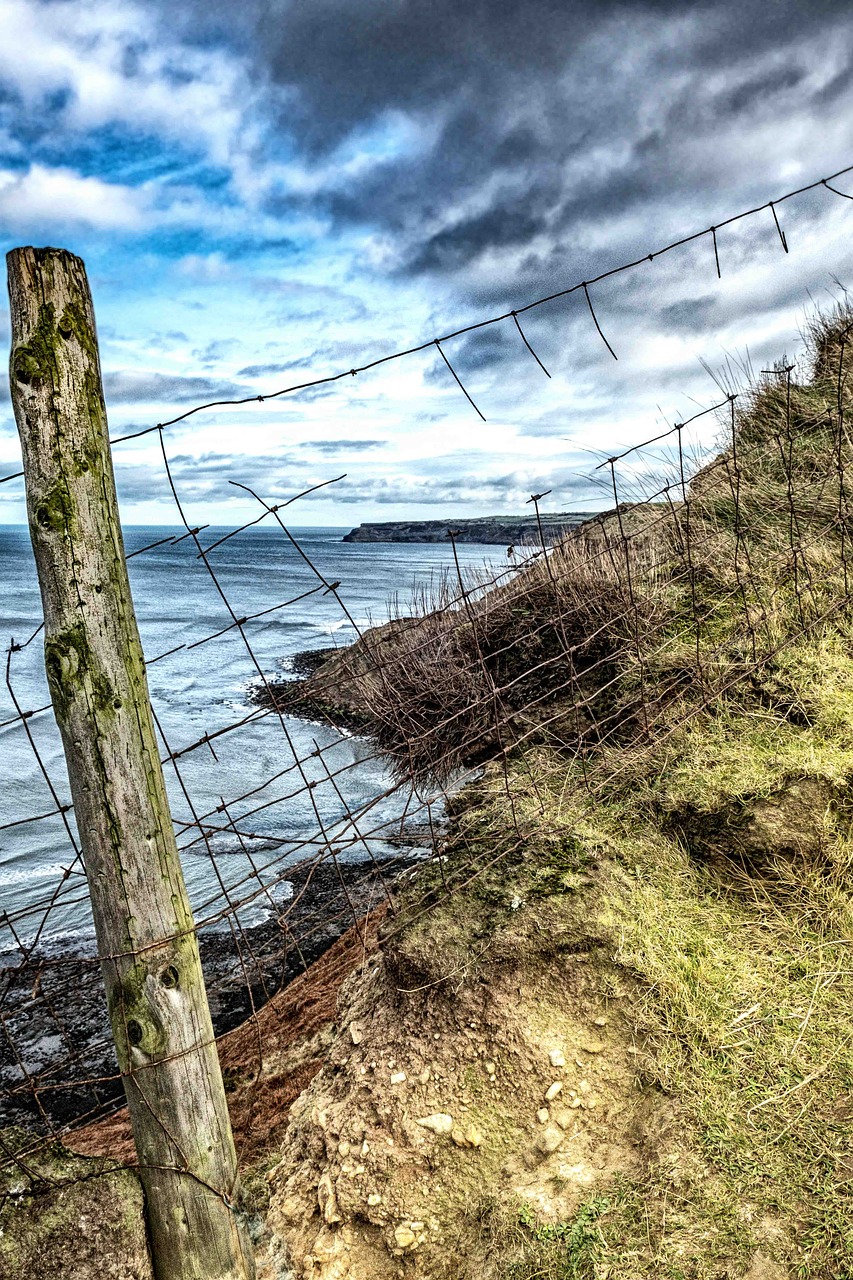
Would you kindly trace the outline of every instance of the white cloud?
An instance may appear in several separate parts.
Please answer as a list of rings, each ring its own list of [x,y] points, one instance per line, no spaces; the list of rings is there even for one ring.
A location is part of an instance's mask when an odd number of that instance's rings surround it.
[[[28,233],[35,228],[82,223],[98,229],[134,229],[140,226],[148,202],[145,192],[121,185],[108,183],[93,177],[84,177],[69,169],[34,164],[24,173],[0,170],[0,219],[10,231],[24,230]]]
[[[40,3],[36,0],[0,0],[0,82],[14,89],[28,108],[37,112],[51,95],[68,94],[60,115],[66,128],[82,132],[118,122],[133,130],[152,131],[171,139],[201,143],[211,161],[225,164],[252,141],[253,133],[247,115],[253,97],[245,67],[235,54],[219,49],[199,50],[172,41],[158,27],[155,13],[119,0],[68,0],[61,4]]]
[[[610,26],[567,71],[565,111],[547,79],[510,98],[506,129],[521,138],[552,128],[553,153],[544,164],[539,224],[516,243],[497,235],[456,272],[429,278],[394,275],[423,240],[523,207],[536,173],[522,162],[473,171],[454,187],[403,186],[396,222],[385,224],[368,202],[359,218],[328,213],[327,196],[351,197],[369,177],[379,200],[378,165],[411,171],[434,150],[457,98],[359,120],[330,153],[292,157],[271,87],[235,46],[195,48],[163,17],[164,7],[142,0],[0,0],[0,84],[29,128],[7,139],[0,121],[0,224],[17,237],[89,226],[99,269],[97,301],[114,432],[141,427],[215,395],[208,385],[251,380],[257,393],[338,371],[611,267],[843,163],[848,148],[850,88],[831,114],[812,101],[843,69],[849,38],[798,38],[792,87],[756,96],[748,112],[722,110],[730,95],[785,67],[789,51],[758,56],[745,49],[721,70],[700,75],[686,54],[708,35],[702,18],[650,19],[617,38]],[[325,503],[359,503],[358,519],[456,499],[484,512],[522,503],[551,473],[572,494],[566,457],[630,444],[718,398],[698,362],[700,354],[716,364],[748,344],[764,358],[796,347],[796,325],[810,288],[818,292],[849,263],[849,202],[821,193],[779,207],[792,252],[784,255],[769,212],[720,233],[723,280],[716,280],[712,246],[707,239],[591,289],[601,324],[620,355],[614,364],[597,335],[581,294],[529,314],[524,327],[553,377],[546,381],[513,331],[489,363],[486,332],[446,346],[489,423],[481,424],[433,350],[387,365],[319,393],[197,415],[168,432],[169,449],[252,458],[321,438],[387,438],[387,450],[340,451],[349,486],[311,499],[312,519]],[[241,498],[220,486],[199,501],[199,518],[236,517]],[[144,246],[121,261],[109,257],[128,230],[145,232]],[[96,178],[72,168],[79,144],[102,162]],[[589,137],[577,150],[562,148],[561,135],[573,129]],[[190,230],[191,238],[164,234],[162,254],[148,233]],[[637,172],[637,149],[648,143],[649,172]],[[25,170],[22,148],[41,131]],[[710,438],[716,426],[710,417],[695,429]],[[313,459],[321,478],[332,459]],[[196,352],[219,350],[216,363]],[[438,378],[421,376],[437,361]]]

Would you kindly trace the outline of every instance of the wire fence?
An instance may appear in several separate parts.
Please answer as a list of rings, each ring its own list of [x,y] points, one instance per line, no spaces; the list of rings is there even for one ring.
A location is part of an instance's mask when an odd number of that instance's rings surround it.
[[[542,514],[543,493],[529,498],[537,536],[477,569],[451,525],[448,568],[381,625],[369,625],[331,568],[333,546],[307,546],[285,520],[284,511],[316,487],[277,503],[245,484],[258,515],[223,534],[189,520],[169,450],[167,428],[202,410],[245,401],[201,405],[147,429],[160,439],[162,491],[172,499],[180,529],[127,550],[136,574],[147,561],[170,574],[177,600],[191,573],[203,573],[213,603],[209,615],[187,622],[188,638],[146,656],[164,767],[170,777],[175,831],[184,860],[196,867],[193,908],[218,1038],[242,1023],[256,1029],[257,1081],[261,1081],[265,1048],[262,1008],[347,931],[365,956],[375,947],[377,926],[392,940],[399,885],[405,883],[409,924],[524,848],[542,800],[536,753],[546,747],[561,763],[563,785],[590,799],[613,794],[639,762],[723,700],[733,704],[782,650],[847,615],[850,608],[850,349],[853,318],[844,306],[813,329],[809,367],[784,364],[762,374],[756,387],[729,388],[717,403],[602,462],[590,473],[601,489],[600,512],[555,538]],[[35,881],[25,872],[0,919],[0,1123],[20,1130],[14,1141],[0,1134],[0,1166],[24,1173],[45,1143],[110,1116],[122,1107],[122,1085],[103,999],[100,960],[88,927],[86,870],[48,702],[28,705],[40,626],[6,650],[5,681],[11,713],[0,724],[6,758],[29,756],[39,790],[9,797],[12,816],[0,825],[0,840],[17,841],[49,872]],[[527,310],[580,291],[610,355],[589,288],[699,237],[709,237],[718,274],[723,230],[738,219],[769,213],[783,252],[789,252],[777,207],[805,191],[832,184],[853,166],[589,280],[384,358],[394,360],[435,345],[464,396],[482,417],[443,346],[462,334],[509,320],[545,375],[519,319]],[[251,687],[242,707],[198,708],[200,733],[187,742],[174,736],[167,689],[215,661],[237,666]],[[270,660],[270,623],[290,611],[339,624],[354,643],[330,648],[284,679]],[[256,556],[258,526],[271,531],[261,547],[291,584],[259,608],[250,605],[229,557],[244,544]],[[503,804],[500,833],[447,822],[462,789],[471,782]],[[255,398],[260,400],[366,372],[375,362]],[[722,443],[709,450],[699,435],[706,415],[718,421]]]

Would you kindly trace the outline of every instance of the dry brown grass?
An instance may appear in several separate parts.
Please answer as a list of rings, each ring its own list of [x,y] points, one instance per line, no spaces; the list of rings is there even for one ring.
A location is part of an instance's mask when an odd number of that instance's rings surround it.
[[[457,767],[475,763],[508,748],[522,735],[528,737],[551,719],[557,702],[572,703],[570,734],[578,750],[595,742],[599,724],[613,712],[613,682],[623,654],[635,643],[638,628],[646,630],[660,605],[652,589],[656,574],[657,550],[640,542],[620,547],[611,528],[604,523],[558,545],[549,554],[530,561],[510,580],[491,591],[485,582],[467,584],[452,608],[435,600],[416,624],[401,627],[361,685],[361,697],[379,744],[400,766],[418,776],[446,777]]]
[[[506,754],[524,742],[541,741],[584,755],[663,732],[672,707],[695,711],[748,686],[782,644],[845,604],[853,578],[853,524],[848,507],[848,473],[853,457],[846,419],[853,393],[846,380],[853,311],[845,305],[809,321],[802,374],[784,363],[739,390],[725,448],[687,484],[677,474],[654,502],[627,504],[594,518],[556,546],[531,556],[514,572],[444,582],[415,601],[406,615],[368,632],[352,647],[335,655],[300,689],[286,694],[316,712],[346,710],[369,728],[402,775],[446,780],[455,770]]]

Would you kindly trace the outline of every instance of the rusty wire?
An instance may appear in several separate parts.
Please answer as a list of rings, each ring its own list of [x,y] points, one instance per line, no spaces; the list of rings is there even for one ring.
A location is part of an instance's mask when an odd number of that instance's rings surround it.
[[[791,367],[785,367],[785,414],[775,439],[787,513],[787,538],[758,566],[751,545],[749,521],[735,394],[599,463],[609,482],[608,508],[555,542],[547,541],[537,493],[532,496],[539,541],[518,564],[465,578],[452,528],[447,531],[455,578],[436,605],[408,623],[406,655],[413,664],[429,663],[438,633],[447,644],[464,642],[475,680],[464,710],[448,704],[427,723],[408,705],[394,706],[393,653],[375,631],[361,627],[346,604],[345,590],[310,556],[281,517],[282,509],[336,477],[274,504],[244,484],[262,513],[206,545],[185,515],[163,431],[204,408],[247,401],[211,401],[157,426],[164,478],[184,529],[131,552],[128,558],[190,540],[229,619],[224,627],[146,660],[149,666],[226,636],[240,645],[256,676],[259,701],[230,723],[213,725],[190,742],[172,744],[155,709],[163,764],[173,772],[187,813],[174,819],[180,850],[203,850],[214,887],[197,906],[193,929],[204,940],[217,925],[227,928],[256,1034],[256,1067],[260,1074],[264,1049],[258,1010],[280,990],[284,960],[295,955],[302,970],[327,936],[352,928],[366,947],[365,916],[380,900],[393,911],[397,877],[412,868],[416,820],[423,820],[443,889],[420,892],[416,876],[409,889],[407,920],[416,920],[525,847],[531,831],[518,788],[543,806],[538,777],[524,749],[544,740],[558,747],[589,798],[620,785],[621,775],[719,699],[735,695],[789,640],[773,636],[767,614],[790,577],[800,623],[795,637],[806,638],[847,608],[850,523],[845,397],[848,353],[845,329],[839,357],[832,420],[832,468],[804,508],[796,462]],[[24,1170],[45,1139],[115,1111],[124,1081],[118,1069],[93,1070],[111,1057],[108,1025],[79,1045],[67,1024],[68,1001],[99,990],[99,967],[129,953],[58,955],[43,946],[57,906],[80,907],[86,900],[84,860],[73,824],[73,807],[51,774],[30,724],[51,707],[24,708],[15,690],[14,658],[37,638],[40,629],[7,649],[6,684],[15,712],[0,728],[21,730],[20,747],[32,753],[53,805],[0,825],[0,830],[59,821],[68,847],[67,865],[43,898],[0,917],[15,945],[0,973],[0,1026],[9,1057],[0,1101],[26,1120],[32,1139],[0,1159]],[[318,714],[299,706],[299,692],[270,678],[252,643],[251,623],[292,605],[331,596],[356,635],[348,678],[369,709],[382,705],[402,746],[394,775],[356,805],[343,789],[352,771],[387,758],[382,736],[362,755],[340,764],[333,759],[340,736],[301,753],[291,732],[293,716]],[[232,602],[214,562],[217,548],[269,518],[316,579],[314,586],[252,613]],[[264,779],[212,805],[199,805],[184,772],[184,758],[197,751],[215,752],[222,739],[262,723],[282,742],[287,760]],[[768,208],[785,253],[789,247],[774,206],[803,192],[828,184],[853,166],[577,285],[352,370],[252,399],[264,399],[345,377],[435,345],[466,398],[482,416],[441,345],[453,338],[510,318],[532,358],[550,376],[521,329],[520,313],[582,290],[597,331],[615,359],[592,304],[588,287],[709,234],[719,275],[718,230]],[[464,853],[451,880],[441,857],[441,813],[449,792],[469,782],[502,792],[510,829],[498,845],[457,832]],[[732,509],[734,580],[719,591],[713,609],[700,596],[717,528],[702,507],[702,485],[718,481]],[[538,573],[551,613],[532,622],[523,638],[532,656],[522,670],[512,669],[518,637],[489,635],[489,611],[507,607]],[[670,549],[667,572],[686,589],[686,615],[661,638],[648,625],[659,564],[643,550],[653,536]],[[728,448],[706,452],[697,476],[685,453],[684,431],[700,417],[729,414]],[[674,451],[665,483],[633,500],[627,459],[657,461],[652,448],[669,440]],[[828,606],[822,602],[809,554],[834,537],[845,591]],[[588,615],[585,600],[564,594],[565,565],[572,565],[613,596],[607,616]],[[748,639],[749,659],[726,665],[728,640],[714,640],[716,614],[736,608]],[[32,1016],[56,1030],[59,1049],[47,1062],[28,1064],[21,1027]],[[283,835],[266,819],[271,809],[307,800],[311,821],[299,835]],[[436,735],[461,742],[453,769],[424,772],[422,753]],[[337,884],[335,905],[310,922],[300,913],[325,873]],[[223,876],[214,840],[226,836],[235,840],[248,869],[234,881]],[[271,948],[246,923],[246,910],[260,904],[279,933],[280,946]],[[314,794],[320,785],[332,790],[340,813],[331,819]],[[687,650],[695,686],[692,702],[683,697]],[[614,765],[608,749],[628,742],[633,753]],[[819,520],[824,492],[832,485],[832,511]],[[133,1068],[133,1088],[143,1090],[145,1066]],[[388,818],[381,805],[399,799],[400,813]],[[399,852],[378,855],[394,838]],[[276,895],[289,883],[290,898]]]

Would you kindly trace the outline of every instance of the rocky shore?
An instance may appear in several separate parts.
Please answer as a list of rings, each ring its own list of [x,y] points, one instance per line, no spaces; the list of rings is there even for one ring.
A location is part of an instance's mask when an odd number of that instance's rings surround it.
[[[57,956],[46,953],[32,957],[24,968],[0,968],[0,979],[4,992],[4,1036],[0,1044],[0,1131],[6,1126],[64,1125],[110,1108],[124,1097],[112,1043],[100,968],[93,956],[84,954]],[[215,1032],[221,1035],[236,1027],[323,955],[359,918],[385,901],[388,887],[418,860],[410,848],[419,843],[418,832],[412,832],[399,856],[375,862],[301,863],[286,877],[292,891],[282,906],[282,916],[238,929],[217,928],[201,931],[199,941]],[[38,1083],[38,1094],[29,1087],[28,1078]]]
[[[539,544],[543,536],[547,544],[554,542],[591,518],[589,513],[568,512],[564,513],[540,513],[541,529],[534,513],[526,516],[497,516],[458,520],[448,519],[428,521],[364,523],[343,536],[343,542],[390,542],[425,543],[446,542],[452,529],[458,542],[486,545],[518,546]]]
[[[124,1096],[117,1070],[99,966],[93,954],[82,949],[75,954],[44,953],[31,956],[23,967],[0,963],[4,1018],[0,1044],[0,1130],[9,1125],[64,1125],[109,1108]],[[369,861],[305,861],[295,865],[276,890],[282,913],[247,927],[220,925],[200,931],[199,944],[215,1031],[220,1036],[241,1024],[323,955],[357,920],[386,900],[394,882],[423,858],[433,842],[430,830],[409,822],[403,832],[385,842],[399,848],[398,855]],[[354,653],[362,658],[359,645],[299,652],[292,658],[291,669],[298,678],[272,685],[273,700],[263,689],[256,691],[256,700],[302,718],[321,719],[352,731],[365,731],[371,724],[355,696],[350,705],[340,690]],[[398,624],[388,624],[371,635],[392,638]],[[28,1078],[37,1080],[38,1093],[29,1088]]]
[[[371,628],[349,645],[302,651],[289,659],[289,670],[297,679],[272,679],[263,685],[256,685],[249,696],[257,704],[299,718],[327,723],[354,733],[367,734],[376,728],[369,711],[365,691],[369,676],[393,649],[400,632],[416,623],[416,619],[403,617]]]

